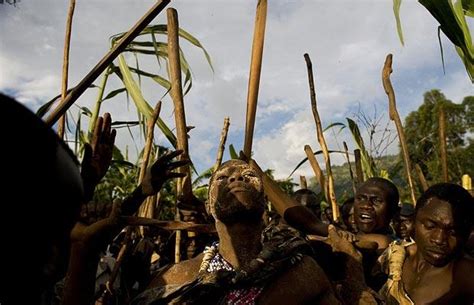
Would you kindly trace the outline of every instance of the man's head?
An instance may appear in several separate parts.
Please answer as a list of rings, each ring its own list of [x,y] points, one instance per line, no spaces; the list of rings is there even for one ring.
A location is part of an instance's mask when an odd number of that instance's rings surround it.
[[[226,224],[249,221],[261,221],[265,206],[263,187],[261,177],[246,162],[239,160],[231,160],[222,164],[213,174],[209,183],[209,198],[206,204],[206,209],[216,220]]]
[[[414,226],[414,218],[415,210],[413,204],[409,203],[402,203],[402,205],[395,215],[392,220],[394,230],[397,236],[398,237],[405,240],[409,240],[413,234]]]
[[[455,184],[446,183],[440,183],[432,186],[418,199],[415,214],[415,231],[414,235],[418,250],[426,261],[431,264],[438,267],[444,266],[460,253],[469,235],[473,223],[474,213],[474,198],[463,188]]]
[[[300,189],[293,194],[293,198],[298,202],[310,209],[319,219],[321,215],[321,205],[320,207],[321,202],[320,198],[318,198],[317,194],[312,191],[308,189]]]
[[[5,244],[4,263],[16,266],[13,273],[5,272],[12,269],[2,265],[3,275],[8,283],[20,283],[26,277],[38,284],[31,288],[27,297],[37,298],[46,285],[55,279],[67,262],[67,252],[69,248],[69,234],[79,214],[83,193],[82,181],[79,173],[77,161],[69,149],[43,121],[22,105],[12,99],[0,94],[0,100],[5,120],[0,121],[0,128],[3,132],[2,160],[3,192],[4,199],[0,207],[2,240]],[[27,236],[33,234],[33,238],[26,238],[18,234],[11,234],[12,227],[8,225],[10,217],[17,217],[29,232]],[[52,261],[53,256],[61,258],[62,262]],[[4,293],[13,293],[6,288]],[[2,297],[7,304],[8,297]],[[8,201],[4,198],[15,198]]]
[[[341,216],[344,223],[347,229],[352,232],[357,232],[357,224],[355,223],[354,210],[354,199],[355,198],[351,197],[350,198],[343,202],[343,203],[341,207]]]
[[[390,220],[396,211],[399,199],[399,194],[397,188],[393,183],[386,179],[378,177],[370,178],[358,187],[354,202],[354,214],[358,229],[364,233],[386,233],[389,227]]]

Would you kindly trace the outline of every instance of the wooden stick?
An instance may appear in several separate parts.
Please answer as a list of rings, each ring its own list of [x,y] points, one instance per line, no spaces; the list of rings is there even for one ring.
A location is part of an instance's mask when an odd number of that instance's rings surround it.
[[[81,81],[51,113],[45,122],[48,126],[52,126],[82,94],[95,80],[113,61],[126,47],[159,13],[169,4],[170,0],[161,0],[156,3],[152,7],[120,40],[96,65]]]
[[[352,183],[353,193],[355,197],[356,191],[356,185],[352,169],[349,156],[348,147],[346,142],[344,141],[343,140],[344,151],[345,149],[345,154],[348,164],[350,176]]]
[[[390,79],[390,75],[392,72],[392,54],[388,54],[386,58],[382,72],[382,80],[384,89],[388,97],[389,103],[389,115],[391,120],[395,122],[396,127],[402,150],[408,182],[410,188],[411,198],[414,205],[416,205],[416,199],[413,181],[411,175],[411,169],[410,160],[402,123],[396,107],[396,102],[395,95]]]
[[[176,221],[162,221],[153,219],[141,217],[125,216],[127,217],[122,217],[125,223],[130,226],[150,226],[167,230],[186,230],[195,232],[206,233],[214,233],[216,232],[214,224],[198,224],[190,222]]]
[[[362,168],[361,155],[360,149],[355,149],[354,152],[355,161],[356,171],[357,184],[360,184],[364,182],[364,177]]]
[[[145,146],[142,158],[142,162],[140,170],[139,180],[138,182],[139,184],[143,181],[149,162],[151,150],[153,144],[154,134],[154,127],[159,116],[161,109],[162,102],[160,100],[155,106],[151,119],[147,120],[147,135],[146,139]]]
[[[69,7],[66,24],[66,29],[64,46],[63,57],[62,81],[61,100],[62,102],[66,98],[68,86],[68,78],[69,58],[70,42],[71,36],[72,22],[75,6],[76,0],[70,0]],[[66,114],[61,116],[58,126],[58,135],[62,140],[64,137],[66,121]]]
[[[309,145],[305,145],[304,148],[306,154],[312,168],[314,172],[316,178],[319,182],[321,189],[326,199],[326,202],[329,202],[329,199],[326,184],[325,177],[314,155],[314,153],[312,149]]]
[[[425,177],[419,164],[415,164],[415,169],[419,178],[420,182],[423,192],[427,190],[428,188],[429,187]]]
[[[174,103],[177,143],[177,149],[180,149],[184,151],[179,160],[189,159],[188,138],[186,121],[182,89],[181,74],[181,68],[179,52],[179,39],[178,35],[179,31],[178,15],[176,10],[172,8],[167,9],[168,25],[168,53],[171,88],[170,92]],[[187,174],[187,176],[178,180],[178,196],[185,196],[187,199],[192,193],[192,189],[190,177],[190,171],[189,166],[183,166],[179,168],[179,172]]]
[[[218,149],[217,157],[216,162],[214,166],[214,172],[221,165],[224,151],[225,149],[225,145],[227,137],[230,121],[229,117],[225,117],[220,139],[220,143]]]
[[[300,175],[300,188],[302,189],[306,189],[308,188],[307,183],[306,177],[304,175]]]
[[[308,73],[310,92],[312,112],[314,117],[317,131],[317,139],[321,146],[323,153],[326,165],[326,170],[328,178],[328,196],[332,207],[333,219],[335,222],[339,222],[340,214],[339,209],[336,198],[334,188],[334,181],[332,173],[329,153],[325,139],[323,133],[321,122],[317,108],[316,96],[315,94],[313,73],[312,68],[312,64],[309,55],[306,53],[304,56],[306,62]]]
[[[440,151],[442,170],[442,174],[443,182],[447,182],[449,181],[448,170],[447,153],[446,132],[446,118],[445,114],[444,107],[441,105],[439,109],[439,135]]]
[[[244,146],[244,154],[250,158],[251,154],[255,120],[259,87],[263,52],[265,31],[267,8],[267,0],[259,0],[257,5],[252,50],[250,70],[248,90],[247,103],[246,124]]]

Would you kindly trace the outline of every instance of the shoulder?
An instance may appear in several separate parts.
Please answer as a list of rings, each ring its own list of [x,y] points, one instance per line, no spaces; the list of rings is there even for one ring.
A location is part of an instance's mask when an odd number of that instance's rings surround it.
[[[196,257],[179,263],[171,265],[160,272],[154,277],[149,286],[149,288],[166,285],[173,284],[182,284],[195,279],[199,272],[199,269],[203,258],[203,254],[201,254]]]
[[[302,304],[306,304],[317,299],[326,299],[328,294],[334,301],[335,298],[331,288],[330,283],[321,267],[316,262],[314,259],[308,256],[303,256],[301,260],[290,268],[278,276],[262,293],[259,299],[259,304],[281,304],[283,299],[285,304]],[[332,302],[327,303],[332,305]],[[287,301],[291,299],[290,303]]]
[[[393,242],[393,240],[390,236],[381,234],[369,233],[365,234],[360,234],[357,236],[360,240],[365,241],[367,241],[376,242],[378,246],[377,251],[380,253],[384,251],[389,245],[389,244]]]
[[[472,272],[474,269],[474,259],[463,257],[456,261],[453,272],[453,281],[461,284],[461,289],[465,292],[474,297],[474,282],[472,279]]]

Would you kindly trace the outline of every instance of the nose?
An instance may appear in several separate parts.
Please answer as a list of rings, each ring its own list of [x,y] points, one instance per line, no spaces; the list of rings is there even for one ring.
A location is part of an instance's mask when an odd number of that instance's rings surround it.
[[[443,246],[447,244],[447,236],[448,236],[446,231],[441,229],[436,229],[432,234],[432,235],[431,239],[433,243],[439,246]]]
[[[233,172],[229,178],[229,180],[231,183],[237,181],[244,181],[244,179],[243,175],[239,172],[234,172],[234,174]]]

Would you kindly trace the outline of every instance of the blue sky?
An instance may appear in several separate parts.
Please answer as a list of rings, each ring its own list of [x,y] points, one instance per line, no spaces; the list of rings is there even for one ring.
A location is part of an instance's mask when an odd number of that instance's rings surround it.
[[[421,104],[423,93],[434,88],[440,89],[453,102],[461,102],[463,97],[474,94],[473,87],[450,42],[442,35],[446,66],[446,76],[442,70],[437,35],[437,23],[417,1],[403,0],[401,16],[405,37],[405,47],[401,46],[397,35],[391,0],[332,1],[312,0],[269,0],[266,36],[253,150],[255,159],[264,167],[274,168],[277,177],[286,177],[304,156],[303,145],[308,144],[318,151],[313,118],[311,112],[306,69],[303,54],[309,53],[313,63],[319,110],[324,126],[351,117],[360,109],[371,116],[375,108],[385,123],[387,116],[387,99],[382,87],[380,76],[385,57],[389,52],[394,54],[392,79],[400,112],[403,117]],[[178,9],[180,26],[198,38],[212,56],[215,73],[210,70],[201,51],[183,42],[182,46],[192,68],[194,79],[193,87],[185,99],[187,123],[196,127],[190,134],[190,153],[199,171],[213,165],[224,117],[230,115],[231,121],[228,143],[238,148],[242,147],[250,56],[256,1],[218,0],[175,0],[169,5]],[[0,91],[11,94],[32,109],[36,108],[60,92],[60,85],[64,32],[68,1],[45,1],[22,0],[17,7],[0,4]],[[152,0],[77,0],[72,36],[69,85],[73,86],[93,67],[108,50],[110,36],[128,29],[152,6]],[[128,107],[124,96],[104,103],[104,111],[110,111],[114,120],[133,120],[137,117],[133,106]],[[343,140],[348,142],[350,149],[354,148],[350,135],[345,130],[336,137],[330,132],[326,134],[330,149],[337,149]],[[152,83],[143,82],[143,90],[148,102],[157,101],[164,91]],[[116,143],[123,149],[128,145],[132,157],[134,150],[128,131],[121,129]],[[174,126],[171,99],[165,98],[161,117],[170,125]],[[78,101],[79,105],[91,107],[96,97],[97,91],[90,90]],[[159,72],[156,64],[144,58],[139,64],[155,73]],[[297,174],[312,176],[310,166],[303,166]],[[161,13],[153,23],[166,23],[166,14]],[[119,82],[111,79],[108,89],[120,88]],[[159,144],[168,145],[163,136],[157,135],[156,140]],[[387,149],[391,153],[397,152],[397,142]],[[333,162],[340,163],[344,160],[336,155]]]

